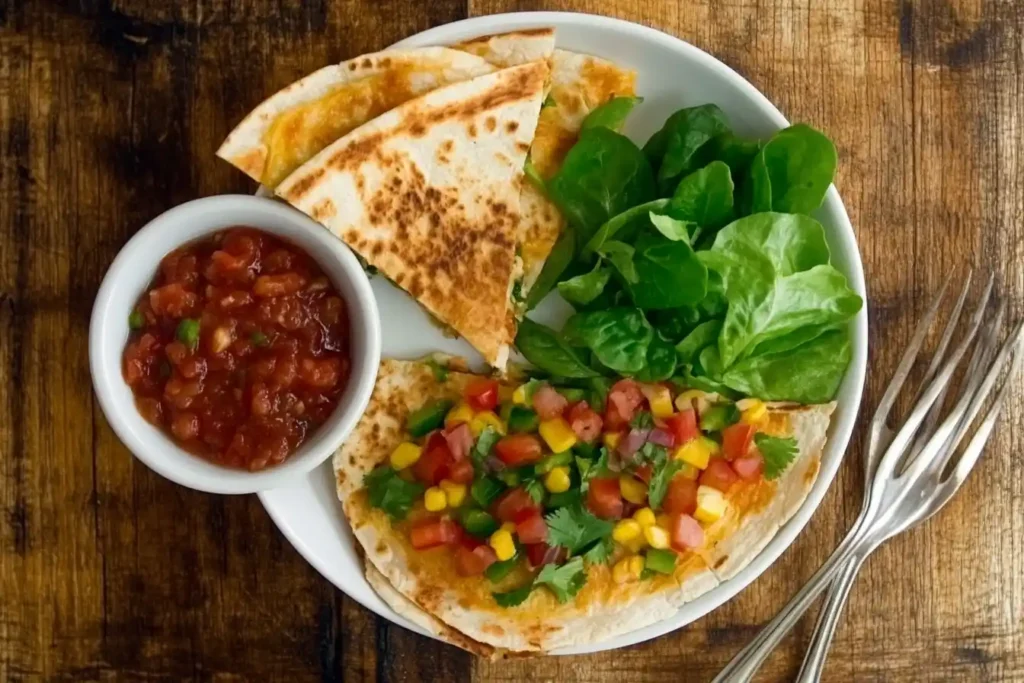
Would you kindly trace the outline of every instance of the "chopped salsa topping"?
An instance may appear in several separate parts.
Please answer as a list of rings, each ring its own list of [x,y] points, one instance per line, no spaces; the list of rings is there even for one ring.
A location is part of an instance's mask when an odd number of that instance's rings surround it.
[[[622,584],[674,572],[680,554],[703,548],[706,529],[729,513],[728,491],[738,483],[777,478],[798,455],[795,440],[767,434],[770,418],[766,404],[753,398],[734,403],[714,393],[623,379],[609,386],[565,387],[534,379],[512,389],[487,378],[475,378],[452,400],[430,400],[409,415],[405,424],[407,437],[365,480],[370,504],[389,514],[406,533],[414,550],[448,553],[459,576],[483,576],[494,584],[493,598],[500,606],[513,607],[525,601],[534,590],[543,587],[562,603],[573,598],[586,582],[586,565],[612,563],[612,579]]]
[[[136,405],[144,418],[166,431],[184,449],[221,465],[257,470],[285,461],[334,410],[349,375],[349,331],[345,304],[314,260],[303,251],[266,233],[239,226],[180,248],[163,257],[157,277],[129,314],[130,334],[123,361],[123,376],[134,393]],[[378,503],[387,510],[406,510],[422,493],[409,497],[409,485],[392,485]]]

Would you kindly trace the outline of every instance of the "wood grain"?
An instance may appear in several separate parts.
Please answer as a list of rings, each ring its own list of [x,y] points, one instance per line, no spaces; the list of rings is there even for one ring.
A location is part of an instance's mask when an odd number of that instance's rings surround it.
[[[587,11],[617,16],[663,29],[713,53],[749,79],[789,116],[827,130],[840,148],[839,187],[856,228],[868,277],[872,357],[865,406],[874,406],[931,291],[972,264],[984,275],[992,272],[1013,317],[1024,313],[1024,13],[1011,3],[977,0],[683,1],[345,0],[331,1],[0,0],[0,680],[345,680],[614,681],[709,680],[812,573],[844,534],[859,505],[861,433],[819,512],[789,551],[746,592],[690,627],[634,648],[591,656],[488,663],[411,634],[371,615],[321,579],[279,535],[254,497],[212,497],[173,486],[135,462],[110,431],[92,397],[86,356],[88,313],[102,274],[122,243],[149,218],[189,198],[253,188],[211,154],[228,129],[263,96],[323,64],[373,50],[417,31],[472,15],[538,9]],[[1024,681],[1024,484],[1019,465],[1024,445],[1024,394],[1018,387],[983,462],[956,500],[934,521],[885,547],[869,562],[855,591],[825,675],[835,681]],[[763,680],[789,681],[798,669],[809,621],[767,662]]]

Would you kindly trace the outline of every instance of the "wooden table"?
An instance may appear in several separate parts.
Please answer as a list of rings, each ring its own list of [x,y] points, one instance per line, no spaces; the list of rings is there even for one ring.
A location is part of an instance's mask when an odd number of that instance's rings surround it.
[[[1009,3],[890,0],[783,2],[621,0],[572,2],[341,0],[314,1],[0,0],[0,604],[0,680],[419,680],[698,681],[709,680],[810,575],[841,538],[860,504],[862,432],[818,513],[791,549],[759,580],[727,605],[683,630],[639,646],[595,656],[489,663],[395,627],[367,612],[323,580],[280,535],[255,497],[211,497],[170,484],[135,461],[113,435],[92,395],[86,355],[89,311],[99,280],[118,249],[144,222],[191,197],[253,190],[250,183],[212,153],[231,126],[268,93],[322,65],[382,47],[414,32],[473,15],[524,9],[570,9],[615,15],[660,28],[708,50],[742,73],[793,119],[807,121],[829,132],[841,151],[838,185],[857,229],[868,279],[872,354],[865,406],[873,408],[931,291],[972,263],[995,277],[1014,317],[1024,309],[1024,14]],[[1021,475],[1023,393],[1018,388],[986,457],[959,497],[933,522],[886,547],[865,567],[829,661],[826,678],[837,681],[1024,681],[1024,479]],[[790,680],[799,666],[811,623],[807,621],[766,664],[765,680]]]

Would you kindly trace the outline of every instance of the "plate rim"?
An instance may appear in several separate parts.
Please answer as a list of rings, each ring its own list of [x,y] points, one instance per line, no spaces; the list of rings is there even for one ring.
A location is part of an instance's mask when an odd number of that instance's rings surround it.
[[[861,251],[844,203],[833,183],[828,189],[824,204],[834,213],[835,225],[832,237],[841,243],[848,256],[847,278],[852,289],[862,297],[863,306],[852,322],[852,358],[840,391],[849,394],[840,399],[825,448],[817,480],[798,510],[743,570],[706,593],[682,606],[672,617],[604,641],[555,650],[546,655],[577,655],[610,650],[642,643],[687,626],[728,602],[757,579],[789,549],[818,509],[831,486],[845,457],[860,410],[866,378],[868,335],[868,302]],[[790,122],[763,93],[736,71],[709,53],[687,41],[654,28],[623,19],[579,12],[539,11],[495,14],[468,18],[434,27],[405,38],[383,49],[403,48],[452,43],[475,36],[571,23],[587,27],[619,30],[687,55],[741,88],[780,129]],[[394,612],[384,613],[347,590],[277,507],[270,490],[257,493],[261,503],[280,531],[307,562],[331,583],[365,608],[395,624],[439,641],[445,641]],[[843,404],[853,407],[842,411]]]

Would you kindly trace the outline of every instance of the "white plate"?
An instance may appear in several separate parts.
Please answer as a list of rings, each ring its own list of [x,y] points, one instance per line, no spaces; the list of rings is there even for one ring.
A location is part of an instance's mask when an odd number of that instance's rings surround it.
[[[764,138],[789,123],[765,97],[734,71],[694,46],[653,29],[615,19],[582,14],[537,12],[499,15],[470,19],[428,30],[396,44],[402,47],[449,44],[471,37],[518,29],[555,26],[558,47],[600,56],[637,70],[637,93],[646,99],[632,114],[625,132],[641,144],[670,114],[681,107],[713,102],[723,108],[737,133]],[[391,621],[420,633],[424,632],[395,613],[375,594],[365,579],[352,536],[336,498],[330,464],[313,472],[297,487],[261,492],[260,499],[280,530],[320,573],[359,603]],[[684,626],[721,605],[757,578],[793,541],[822,500],[837,471],[852,431],[860,402],[865,373],[867,349],[867,307],[852,321],[853,359],[838,395],[838,407],[833,420],[819,476],[803,506],[754,560],[736,576],[683,607],[673,618],[605,642],[560,650],[556,654],[579,654],[621,647],[648,640]],[[371,281],[382,319],[382,356],[413,358],[435,350],[480,358],[464,341],[445,338],[413,300],[377,276]],[[863,271],[854,233],[837,191],[832,187],[816,216],[825,226],[835,265],[848,277],[850,286],[866,299]],[[565,304],[550,297],[536,314],[538,320],[555,321],[565,313]]]

